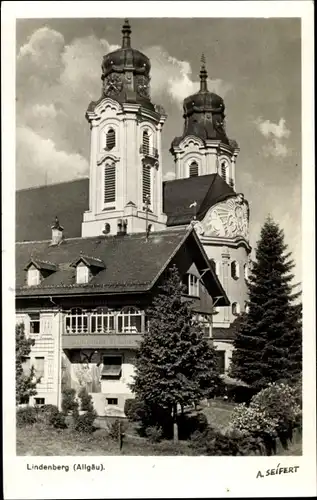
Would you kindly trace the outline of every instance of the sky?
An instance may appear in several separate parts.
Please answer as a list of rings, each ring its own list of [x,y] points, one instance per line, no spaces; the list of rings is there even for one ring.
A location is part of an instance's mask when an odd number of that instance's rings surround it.
[[[163,131],[163,171],[165,180],[173,178],[174,164],[169,150],[172,139],[183,131],[182,105],[183,99],[199,89],[200,54],[204,53],[209,77],[208,88],[225,98],[227,135],[238,142],[240,149],[236,169],[236,187],[238,192],[243,192],[250,205],[250,243],[254,247],[259,237],[261,227],[268,214],[284,229],[286,241],[296,263],[295,274],[296,282],[301,280],[301,19],[274,18],[256,19],[252,18],[152,19],[130,17],[132,46],[145,53],[151,60],[151,92],[152,102],[163,105],[168,115]],[[123,19],[24,19],[17,20],[16,37],[16,189],[71,180],[88,175],[90,132],[85,116],[89,102],[101,96],[101,64],[103,55],[116,49],[121,43],[121,30]]]

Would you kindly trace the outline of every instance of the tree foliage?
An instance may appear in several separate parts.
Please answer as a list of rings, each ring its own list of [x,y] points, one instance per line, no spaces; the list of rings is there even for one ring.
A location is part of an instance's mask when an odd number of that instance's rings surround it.
[[[149,408],[158,407],[165,409],[176,418],[176,411],[177,405],[183,406],[198,402],[203,398],[212,396],[220,382],[215,353],[204,338],[199,323],[193,319],[193,314],[190,301],[184,300],[183,295],[184,289],[177,269],[175,266],[169,270],[165,280],[153,302],[152,306],[148,313],[150,320],[150,330],[144,333],[136,358],[136,374],[132,388],[138,399],[144,402]]]
[[[37,394],[36,387],[37,381],[35,377],[34,366],[31,367],[29,373],[24,372],[23,365],[30,354],[31,348],[34,344],[34,339],[26,338],[25,333],[24,323],[16,325],[16,346],[15,344],[16,352],[16,404],[24,403],[28,403],[29,397]]]
[[[284,233],[269,216],[261,229],[260,239],[257,244],[255,262],[253,262],[248,282],[249,302],[249,312],[242,315],[237,326],[231,368],[231,375],[240,379],[258,389],[262,389],[270,383],[278,381],[293,382],[301,374],[302,356],[301,305],[297,300],[301,293],[294,293],[293,276],[291,272],[294,266],[291,256],[284,241]]]

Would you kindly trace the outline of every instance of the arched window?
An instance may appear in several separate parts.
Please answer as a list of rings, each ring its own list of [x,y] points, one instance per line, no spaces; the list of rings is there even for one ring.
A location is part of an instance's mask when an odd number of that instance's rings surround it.
[[[143,315],[141,311],[134,307],[124,307],[118,315],[118,333],[137,333],[142,331],[142,319]]]
[[[249,269],[248,264],[245,264],[244,267],[244,277],[246,281],[249,279]]]
[[[238,302],[234,302],[233,304],[232,302],[232,313],[233,315],[238,316],[240,313],[240,306]]]
[[[65,329],[67,334],[81,334],[88,333],[88,317],[87,312],[79,308],[74,308],[67,313],[65,317]]]
[[[221,164],[220,173],[221,177],[227,182],[227,163],[224,159],[222,162],[221,160]]]
[[[151,205],[151,185],[152,185],[151,181],[151,177],[152,173],[150,165],[143,165],[142,187],[143,199],[143,203],[149,202],[147,203]]]
[[[115,330],[115,315],[113,311],[111,311],[107,308],[99,308],[92,312],[91,317],[91,333],[108,333]]]
[[[220,263],[219,261],[215,261],[215,259],[211,259],[210,261],[214,270],[218,277],[220,274]]]
[[[236,280],[238,279],[240,274],[239,267],[239,263],[236,261],[232,261],[231,264],[231,274],[232,278]]]
[[[199,170],[198,163],[196,161],[192,161],[189,166],[189,177],[198,176],[199,174]]]
[[[145,155],[149,155],[150,151],[150,138],[149,133],[146,129],[145,131],[144,129],[142,138],[143,154]]]
[[[112,164],[108,163],[105,165],[104,174],[104,203],[108,203],[115,202],[116,196],[116,167],[114,161]]]
[[[106,150],[109,151],[113,149],[115,147],[116,143],[116,137],[115,130],[112,128],[111,128],[107,131],[106,136]]]

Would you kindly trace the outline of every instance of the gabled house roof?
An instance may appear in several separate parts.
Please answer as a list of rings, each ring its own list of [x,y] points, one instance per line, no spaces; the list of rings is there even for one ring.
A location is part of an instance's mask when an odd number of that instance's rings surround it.
[[[81,262],[83,262],[86,266],[91,267],[93,267],[103,269],[106,267],[105,264],[101,259],[84,255],[81,254],[72,262],[71,267],[75,267]]]
[[[44,270],[51,271],[53,272],[57,270],[57,266],[53,263],[41,260],[36,259],[32,257],[31,258],[27,264],[24,269],[26,270],[30,268],[29,267],[33,265],[39,270]]]
[[[167,217],[167,226],[176,226],[189,223],[196,214],[197,220],[202,220],[208,210],[217,203],[221,202],[230,197],[235,196],[235,191],[217,174],[211,174],[207,175],[191,177],[164,182],[163,187],[163,210]],[[190,207],[191,203],[196,203],[196,208]]]
[[[150,233],[147,238],[144,233],[140,233],[122,236],[114,236],[64,239],[59,246],[52,246],[50,240],[16,243],[16,297],[47,296],[60,296],[81,294],[120,294],[144,292],[150,291],[155,284],[177,255],[183,251],[191,255],[201,273],[207,269],[202,278],[205,286],[212,297],[223,296],[218,305],[228,305],[229,301],[210,263],[199,239],[192,228],[185,228]],[[25,285],[25,265],[32,260],[44,262],[44,258],[56,266],[56,271],[43,279],[39,285],[30,287]],[[102,261],[106,267],[100,270],[98,274],[92,277],[88,284],[76,284],[74,262],[84,256],[88,256],[94,263]]]

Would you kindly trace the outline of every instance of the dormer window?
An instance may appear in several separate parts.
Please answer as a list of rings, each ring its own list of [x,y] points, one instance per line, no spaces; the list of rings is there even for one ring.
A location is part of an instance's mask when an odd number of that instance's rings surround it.
[[[84,255],[80,255],[78,259],[71,264],[71,267],[76,267],[76,284],[85,284],[100,271],[105,268],[105,264],[101,259]]]
[[[76,280],[77,284],[81,284],[88,283],[89,279],[89,269],[84,263],[80,263],[77,265],[76,272]]]
[[[28,286],[35,286],[40,284],[40,272],[35,266],[31,266],[28,270],[27,275],[27,280]]]
[[[54,273],[57,269],[56,265],[50,262],[40,260],[32,258],[25,268],[27,272],[27,285],[31,287],[32,286],[36,286],[40,284],[42,280],[49,276],[50,274]]]

